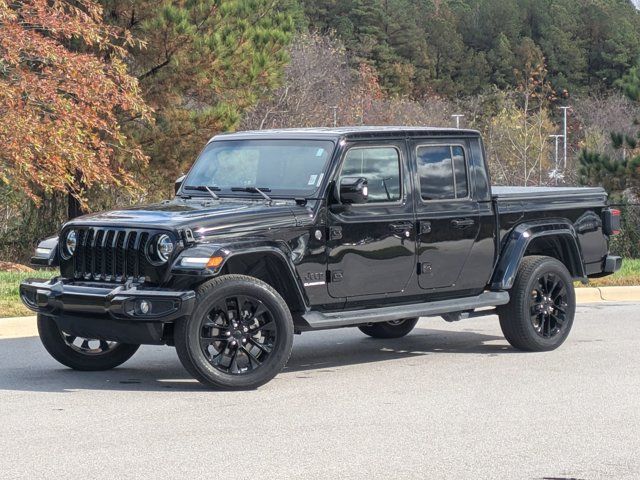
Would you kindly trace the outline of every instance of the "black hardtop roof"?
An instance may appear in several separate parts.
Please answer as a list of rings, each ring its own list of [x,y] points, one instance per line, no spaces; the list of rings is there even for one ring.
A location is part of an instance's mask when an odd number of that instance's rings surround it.
[[[352,126],[346,127],[289,128],[285,129],[274,129],[247,131],[220,134],[213,137],[210,141],[229,140],[270,139],[325,139],[329,140],[350,139],[369,139],[404,136],[408,137],[441,136],[451,137],[472,136],[480,136],[479,132],[475,130],[437,127],[402,126]]]

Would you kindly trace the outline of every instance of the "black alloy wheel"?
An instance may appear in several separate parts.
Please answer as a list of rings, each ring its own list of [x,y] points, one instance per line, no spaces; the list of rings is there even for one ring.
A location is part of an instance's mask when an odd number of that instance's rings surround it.
[[[116,348],[120,345],[118,342],[97,339],[93,339],[76,336],[60,330],[60,333],[67,346],[73,350],[84,355],[88,355],[92,356],[103,355],[108,353]]]
[[[359,326],[358,328],[367,335],[374,338],[385,339],[401,338],[407,335],[413,330],[419,319],[420,318],[405,318],[407,319],[394,320],[390,321]]]
[[[543,338],[551,338],[561,333],[562,328],[566,321],[568,301],[567,287],[561,277],[552,272],[542,274],[537,280],[537,284],[534,287],[531,293],[531,322],[537,334]]]
[[[258,368],[268,359],[272,352],[277,338],[277,329],[271,313],[263,302],[251,296],[235,295],[221,298],[201,321],[200,334],[200,343],[202,350],[210,364],[219,371],[230,374],[244,374]]]
[[[108,340],[84,338],[61,330],[53,317],[39,314],[37,320],[38,331],[42,344],[51,356],[62,364],[73,369],[84,371],[98,371],[112,369],[122,364],[132,357],[139,348],[138,344],[126,344]]]
[[[291,352],[294,328],[291,313],[285,300],[268,284],[253,277],[232,274],[220,276],[206,282],[196,289],[197,304],[192,315],[176,322],[174,333],[176,351],[182,364],[192,376],[205,385],[224,390],[240,390],[257,388],[275,377],[285,366]]]
[[[508,341],[514,348],[526,351],[547,351],[556,349],[565,341],[572,327],[575,313],[575,293],[572,276],[563,263],[554,258],[543,256],[527,256],[522,259],[513,286],[510,291],[510,302],[498,309],[500,324],[503,333]]]

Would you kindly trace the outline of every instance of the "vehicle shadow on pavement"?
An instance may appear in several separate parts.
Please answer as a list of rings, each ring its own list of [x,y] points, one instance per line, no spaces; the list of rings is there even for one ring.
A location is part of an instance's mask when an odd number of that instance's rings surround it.
[[[173,349],[166,347],[143,346],[135,356],[122,366],[112,370],[100,372],[80,372],[71,370],[60,365],[47,354],[37,337],[0,339],[0,391],[67,392],[87,390],[134,391],[202,391],[207,389],[196,381],[183,369]],[[448,331],[416,328],[411,334],[403,338],[387,340],[370,338],[350,329],[342,335],[324,332],[303,335],[296,338],[291,358],[283,373],[334,369],[342,366],[362,364],[443,353],[493,355],[505,353],[516,354],[501,337],[473,332]],[[498,344],[486,343],[501,340]]]
[[[509,346],[503,337],[477,333],[416,328],[407,336],[399,339],[375,339],[360,335],[352,335],[340,341],[311,343],[294,345],[292,355],[284,371],[294,372],[392,360],[400,358],[419,357],[431,354],[448,353],[481,354],[491,356],[506,353],[514,354],[518,352]],[[500,344],[486,343],[501,340]]]

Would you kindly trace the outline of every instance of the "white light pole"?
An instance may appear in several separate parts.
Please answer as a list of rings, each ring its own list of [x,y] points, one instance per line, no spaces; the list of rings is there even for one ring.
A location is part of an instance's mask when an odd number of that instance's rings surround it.
[[[332,107],[328,107],[333,110],[333,127],[336,127],[337,125],[337,112],[338,106],[330,106]]]
[[[460,114],[459,114],[450,115],[456,119],[456,128],[459,129],[460,127],[460,118],[462,118],[466,115]]]
[[[567,106],[562,106],[564,107],[560,107],[563,111],[563,172],[567,167],[567,110],[571,108]]]
[[[553,177],[555,181],[555,185],[559,184],[558,183],[559,169],[558,159],[559,149],[559,138],[563,138],[563,135],[551,135],[549,136],[555,139],[555,168],[553,172]]]

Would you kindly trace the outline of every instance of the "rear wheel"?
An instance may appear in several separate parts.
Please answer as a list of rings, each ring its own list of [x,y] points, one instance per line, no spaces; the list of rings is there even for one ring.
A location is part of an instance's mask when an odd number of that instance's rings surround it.
[[[252,277],[237,275],[225,275],[205,283],[197,289],[197,305],[192,315],[178,322],[175,327],[175,344],[177,353],[184,367],[201,383],[220,389],[251,389],[259,387],[273,378],[282,370],[290,356],[293,340],[293,321],[286,302],[270,285]]]
[[[556,349],[565,341],[572,327],[575,311],[575,293],[571,275],[563,264],[554,258],[542,256],[530,256],[524,258],[520,266],[512,289],[510,303],[500,309],[499,317],[501,328],[505,337],[513,347],[526,351],[547,351]]]
[[[386,339],[403,337],[410,333],[418,322],[419,318],[407,318],[409,319],[404,319],[371,324],[358,327],[365,334],[374,338],[379,338]]]
[[[112,369],[127,361],[138,349],[140,345],[127,344],[111,341],[79,337],[61,330],[53,318],[38,314],[37,323],[39,335],[42,343],[51,356],[62,364],[73,369],[85,371],[98,371]]]

